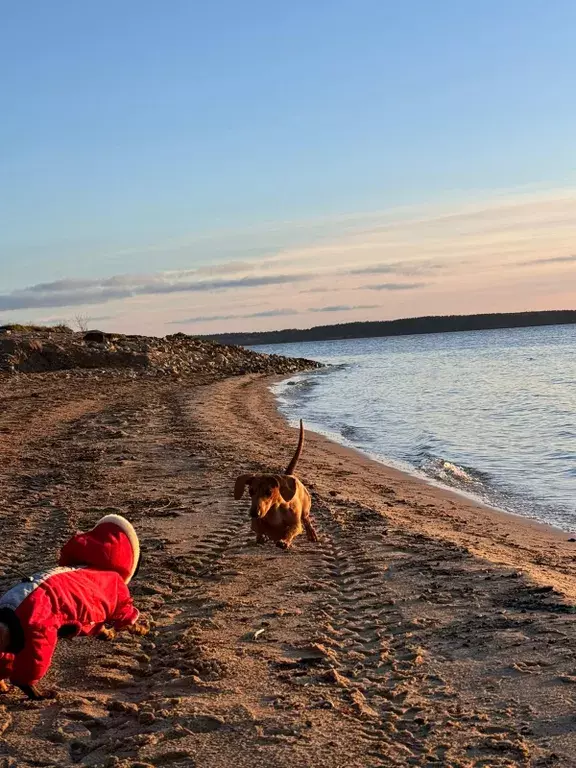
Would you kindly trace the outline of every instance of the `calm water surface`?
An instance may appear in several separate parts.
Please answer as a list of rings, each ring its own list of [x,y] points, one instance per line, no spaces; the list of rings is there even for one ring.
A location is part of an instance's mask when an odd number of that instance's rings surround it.
[[[276,388],[282,412],[291,420],[303,417],[307,427],[389,463],[478,497],[502,509],[548,522],[570,531],[576,531],[576,326],[556,326],[545,328],[489,331],[281,345],[258,347],[259,351],[306,357],[331,364],[328,369],[296,376]]]

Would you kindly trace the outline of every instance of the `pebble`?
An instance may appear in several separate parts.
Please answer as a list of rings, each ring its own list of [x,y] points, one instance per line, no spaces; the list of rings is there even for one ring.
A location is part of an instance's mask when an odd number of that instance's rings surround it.
[[[139,711],[138,706],[134,703],[115,700],[109,703],[108,708],[110,711],[115,712],[127,713],[137,715]]]
[[[69,741],[77,741],[81,742],[88,741],[92,738],[91,732],[86,726],[81,723],[59,718],[55,723],[56,727],[51,737],[51,740],[58,743],[63,743]]]

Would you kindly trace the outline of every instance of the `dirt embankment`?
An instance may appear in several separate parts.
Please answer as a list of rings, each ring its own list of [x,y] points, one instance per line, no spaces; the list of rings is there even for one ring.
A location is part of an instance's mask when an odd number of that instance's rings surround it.
[[[274,355],[261,354],[236,346],[226,346],[181,334],[161,338],[132,335],[110,334],[99,331],[76,333],[63,326],[53,328],[14,326],[0,327],[0,371],[30,373],[78,369],[131,370],[156,376],[165,375],[180,377],[207,373],[222,376],[243,375],[249,373],[286,374],[313,367],[319,367],[317,363]]]

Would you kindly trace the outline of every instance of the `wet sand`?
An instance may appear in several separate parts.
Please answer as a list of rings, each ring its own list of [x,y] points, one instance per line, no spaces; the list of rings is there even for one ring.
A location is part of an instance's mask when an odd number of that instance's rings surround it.
[[[313,515],[322,541],[316,546],[299,537],[289,552],[254,544],[245,503],[232,500],[233,479],[241,472],[280,471],[293,452],[298,434],[277,413],[268,378],[244,377],[198,386],[192,381],[157,382],[117,377],[77,377],[73,374],[12,377],[0,381],[0,516],[2,589],[19,579],[15,574],[51,565],[67,536],[112,509],[131,518],[141,535],[144,563],[133,590],[138,605],[152,618],[155,627],[149,638],[120,637],[110,644],[84,639],[60,644],[47,683],[59,685],[57,702],[28,703],[14,690],[0,699],[0,766],[211,766],[347,766],[575,766],[576,628],[574,619],[576,546],[562,532],[493,510],[389,468],[310,433],[297,472],[313,493]]]

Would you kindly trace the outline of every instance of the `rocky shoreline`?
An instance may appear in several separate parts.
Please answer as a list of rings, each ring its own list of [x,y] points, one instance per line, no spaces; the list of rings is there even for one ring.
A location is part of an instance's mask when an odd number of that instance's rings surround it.
[[[162,337],[152,337],[104,333],[100,331],[75,332],[64,326],[50,328],[12,325],[0,327],[0,373],[41,373],[72,370],[133,371],[149,375],[180,377],[202,374],[213,374],[216,378],[258,373],[270,375],[282,375],[322,367],[320,363],[310,360],[258,353],[238,346],[224,345],[181,334]]]

